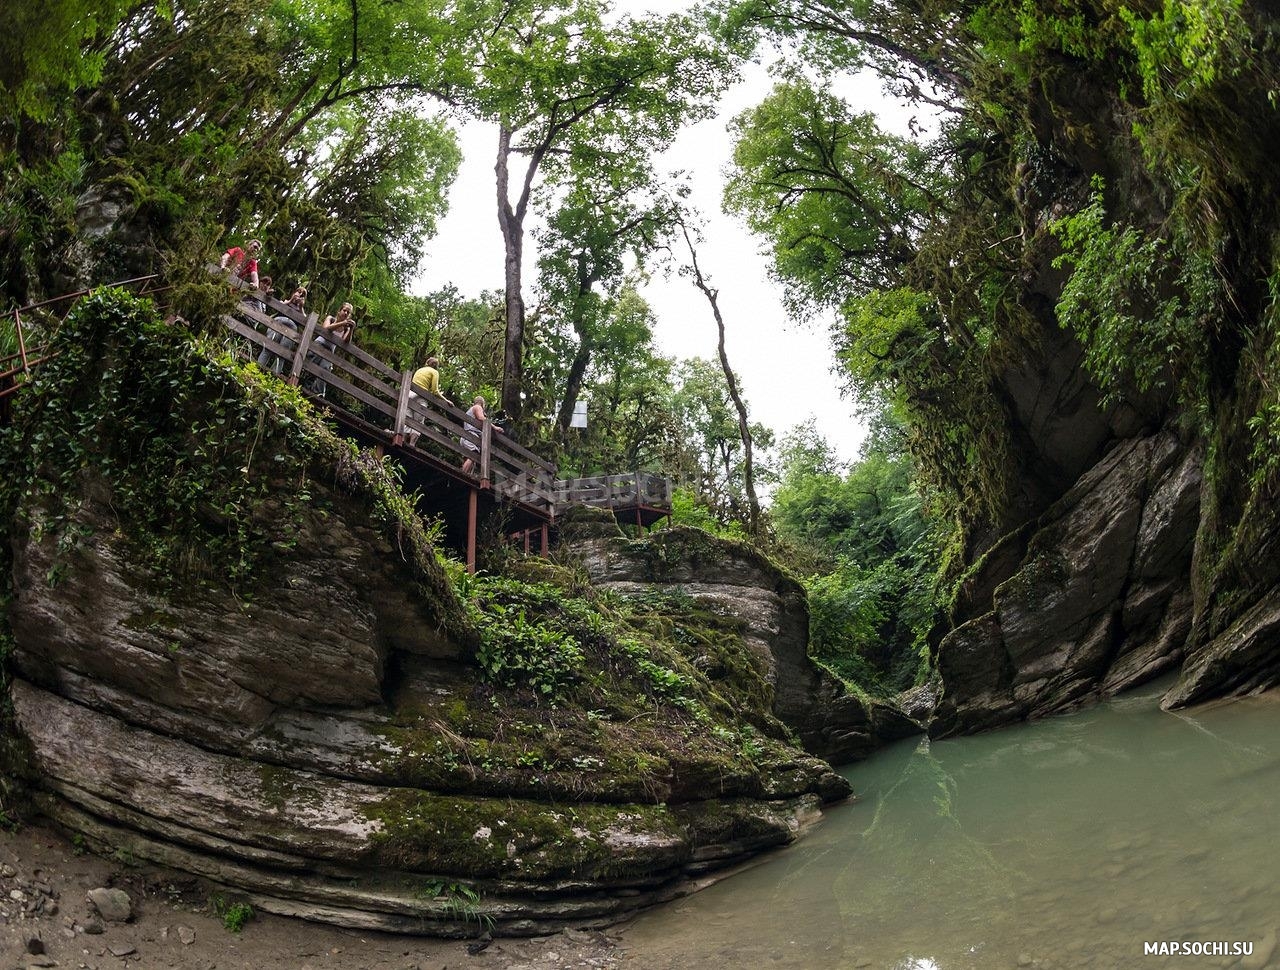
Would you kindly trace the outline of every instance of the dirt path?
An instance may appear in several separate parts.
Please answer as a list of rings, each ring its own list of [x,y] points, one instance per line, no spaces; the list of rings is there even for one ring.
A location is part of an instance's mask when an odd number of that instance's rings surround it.
[[[263,914],[255,915],[237,935],[226,928],[210,903],[210,888],[197,879],[174,872],[78,853],[75,846],[51,830],[30,825],[14,833],[0,833],[0,970],[52,967],[92,970],[424,970],[547,970],[559,968],[641,967],[616,934],[568,930],[553,937],[495,941],[477,954],[469,954],[466,943],[353,931]],[[132,906],[129,922],[104,921],[88,901],[87,892],[102,887],[124,890]]]

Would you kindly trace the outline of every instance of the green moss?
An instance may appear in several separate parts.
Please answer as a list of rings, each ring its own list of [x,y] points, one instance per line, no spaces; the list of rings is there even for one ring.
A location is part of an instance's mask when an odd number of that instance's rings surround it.
[[[246,597],[279,558],[291,555],[303,525],[322,523],[334,495],[348,498],[399,551],[414,581],[418,598],[437,616],[443,632],[465,646],[475,646],[475,634],[434,550],[431,533],[399,486],[397,469],[371,452],[359,450],[320,419],[297,391],[180,330],[161,323],[151,302],[107,289],[81,301],[56,338],[53,357],[42,365],[36,381],[17,398],[13,425],[0,448],[0,514],[8,527],[25,528],[33,541],[53,541],[58,561],[51,573],[70,567],[76,547],[89,538],[88,527],[77,518],[78,502],[91,489],[118,515],[117,531],[132,556],[153,574],[159,592],[168,596],[205,583],[225,584]],[[130,622],[163,624],[163,617],[138,615]]]
[[[446,875],[466,873],[471,878],[515,878],[536,881],[652,874],[655,859],[662,861],[664,855],[680,862],[688,847],[674,851],[665,846],[648,852],[637,842],[635,850],[621,851],[610,843],[611,838],[633,832],[647,832],[651,842],[679,842],[684,832],[665,806],[643,805],[552,807],[542,803],[516,799],[500,800],[458,798],[402,791],[391,794],[367,814],[380,828],[373,840],[375,861],[380,865],[407,871]]]

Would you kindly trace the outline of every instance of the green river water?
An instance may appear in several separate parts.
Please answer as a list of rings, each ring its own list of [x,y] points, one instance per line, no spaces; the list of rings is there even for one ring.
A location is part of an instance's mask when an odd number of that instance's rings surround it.
[[[1160,684],[1080,712],[970,738],[903,742],[845,770],[860,800],[834,809],[796,845],[689,898],[641,916],[626,934],[648,968],[894,968],[898,970],[970,970],[976,968],[1280,967],[1276,935],[1280,920],[1280,694],[1171,714],[1159,711]],[[1251,944],[1253,955],[1145,955],[1144,942]]]

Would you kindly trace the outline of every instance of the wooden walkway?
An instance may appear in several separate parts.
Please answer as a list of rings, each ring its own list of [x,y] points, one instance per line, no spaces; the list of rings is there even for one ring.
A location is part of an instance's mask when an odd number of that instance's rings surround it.
[[[484,423],[477,435],[466,432],[467,413],[439,397],[411,393],[412,370],[399,371],[351,343],[320,344],[319,318],[264,295],[212,265],[209,269],[245,291],[245,299],[222,319],[231,347],[274,368],[329,414],[342,433],[395,458],[405,470],[404,489],[421,493],[423,513],[442,516],[449,541],[465,553],[468,568],[474,571],[477,537],[482,522],[500,514],[495,530],[501,535],[521,537],[527,552],[536,534],[539,548],[545,553],[558,513],[578,504],[611,509],[620,522],[645,527],[670,514],[671,486],[665,478],[642,471],[594,478],[559,480],[556,467]],[[7,419],[8,399],[47,354],[46,346],[28,347],[24,340],[23,314],[56,312],[60,320],[87,290],[6,314],[16,325],[19,352],[0,359],[0,419]],[[155,276],[126,282],[143,293],[155,290]],[[475,466],[469,474],[460,467],[470,457]]]

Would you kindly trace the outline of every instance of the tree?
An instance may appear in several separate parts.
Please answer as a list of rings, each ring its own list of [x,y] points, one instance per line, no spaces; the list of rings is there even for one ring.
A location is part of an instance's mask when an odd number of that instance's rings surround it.
[[[564,440],[563,466],[584,475],[616,472],[621,469],[651,469],[669,473],[678,466],[686,439],[675,405],[674,362],[657,354],[653,341],[651,308],[632,287],[623,286],[594,336],[594,351],[584,379],[582,396],[589,406],[589,424],[585,430],[570,430]]]
[[[93,42],[112,33],[133,7],[129,0],[46,0],[40,3],[7,3],[0,38],[0,118],[7,119],[7,126],[15,134],[22,115],[38,121],[50,121],[57,99],[83,86],[95,84],[101,75],[103,60],[101,52],[90,49]]]
[[[27,164],[0,173],[0,199],[15,218],[0,218],[0,264],[24,268],[7,276],[10,287],[48,273],[50,289],[157,270],[167,262],[172,281],[200,278],[199,268],[226,235],[266,237],[266,269],[278,279],[309,282],[314,304],[365,289],[371,305],[394,301],[388,290],[403,283],[418,264],[423,239],[433,232],[459,159],[455,140],[441,119],[426,112],[420,94],[431,89],[435,60],[409,56],[434,22],[421,5],[376,3],[371,0],[315,2],[232,0],[217,4],[153,2],[132,5],[87,47],[74,34],[65,40],[95,64],[92,84],[79,76],[75,97],[62,99],[63,114],[27,128]],[[95,206],[115,212],[112,224],[85,236],[78,231],[79,209]],[[42,268],[27,258],[33,240],[44,255]]]
[[[670,453],[665,467],[676,482],[689,487],[722,524],[735,520],[747,525],[751,522],[751,509],[745,498],[743,443],[738,413],[729,394],[723,367],[700,357],[680,362],[676,370],[672,405],[678,420],[677,445]],[[754,422],[749,429],[751,440],[763,449],[771,446],[773,436],[769,428]]]
[[[573,329],[577,342],[561,393],[554,427],[563,441],[594,352],[623,339],[610,326],[632,317],[625,300],[639,300],[629,281],[675,226],[677,215],[666,195],[656,189],[649,160],[623,159],[618,167],[576,172],[560,206],[540,236],[540,288],[546,312],[555,313]]]
[[[505,249],[506,332],[502,406],[515,416],[522,413],[525,308],[522,295],[525,224],[541,178],[559,184],[571,180],[571,173],[605,169],[661,151],[683,123],[708,115],[733,70],[729,53],[713,43],[693,18],[685,15],[607,20],[609,8],[598,0],[580,0],[550,8],[530,0],[491,0],[451,12],[463,18],[459,26],[476,40],[459,58],[452,91],[457,103],[499,127],[495,168],[498,218]]]
[[[736,378],[730,366],[725,345],[725,324],[718,304],[718,291],[710,286],[703,274],[698,261],[696,248],[687,225],[682,222],[680,227],[690,255],[689,270],[695,284],[707,299],[717,326],[718,336],[717,351],[727,391],[736,411],[738,431],[743,451],[743,483],[747,498],[749,511],[747,524],[749,534],[753,536],[758,534],[760,523],[760,504],[756,493],[753,460],[753,438],[747,409],[739,391]]]
[[[811,652],[844,676],[870,689],[892,692],[911,686],[920,668],[923,647],[938,608],[934,580],[940,557],[939,528],[923,502],[911,457],[905,450],[901,420],[890,411],[881,411],[857,461],[845,471],[834,460],[830,449],[810,424],[792,430],[782,444],[782,474],[772,505],[773,523],[786,556],[804,568],[811,612]]]
[[[790,307],[797,315],[814,308],[839,307],[849,296],[903,284],[908,267],[916,257],[919,237],[930,218],[945,202],[932,154],[914,143],[881,132],[874,114],[853,112],[845,102],[796,75],[775,86],[762,103],[736,117],[731,127],[734,140],[733,169],[725,190],[725,207],[746,217],[749,227],[772,244],[774,276],[784,285]]]

